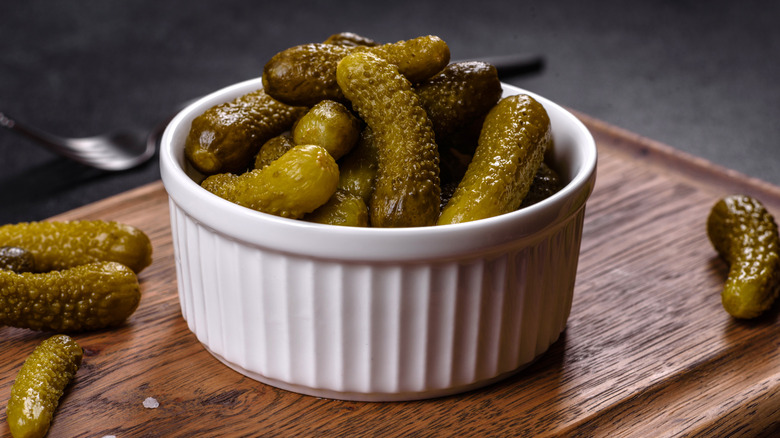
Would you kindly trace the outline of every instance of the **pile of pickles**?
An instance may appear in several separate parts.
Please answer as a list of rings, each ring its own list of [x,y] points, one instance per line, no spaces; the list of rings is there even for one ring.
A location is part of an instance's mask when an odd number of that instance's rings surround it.
[[[152,245],[148,236],[137,228],[113,221],[86,220],[53,222],[27,222],[0,226],[0,325],[44,331],[79,332],[117,326],[125,321],[138,307],[141,296],[137,274],[152,263]],[[79,369],[84,352],[75,340],[66,334],[55,334],[41,342],[24,362],[12,386],[6,410],[6,420],[13,437],[42,437],[46,435],[61,397]]]
[[[535,203],[561,189],[559,174],[543,160],[552,142],[550,120],[543,106],[529,95],[502,96],[502,86],[494,66],[483,62],[450,62],[449,46],[440,38],[432,35],[385,44],[345,31],[320,42],[291,47],[276,54],[265,65],[262,77],[263,88],[211,108],[194,119],[184,147],[188,163],[202,175],[201,187],[238,205],[269,214],[331,225],[385,227],[415,227],[459,223],[501,215]]]

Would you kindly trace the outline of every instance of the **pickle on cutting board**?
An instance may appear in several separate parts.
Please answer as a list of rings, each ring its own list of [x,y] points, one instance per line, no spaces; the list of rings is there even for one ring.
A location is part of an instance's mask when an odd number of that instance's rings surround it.
[[[35,268],[35,260],[33,254],[29,251],[25,249],[13,246],[4,246],[0,248],[0,270],[6,270],[13,271],[18,273],[23,272],[32,272]]]
[[[66,335],[59,334],[42,341],[26,359],[17,375],[12,387],[6,411],[7,421],[13,438],[40,438],[46,436],[56,410],[65,390],[75,376],[82,362],[83,351],[76,341]]]
[[[288,130],[296,119],[306,112],[306,108],[289,106],[277,101],[269,96],[261,89],[239,97],[229,102],[214,106],[194,119],[185,142],[185,155],[190,164],[201,173],[208,175],[227,172],[240,173],[251,167],[253,159],[266,141]]]
[[[0,226],[0,246],[13,246],[25,249],[33,254],[35,261],[35,272],[41,272],[62,269],[99,261],[114,261],[124,264],[137,273],[152,263],[152,245],[148,236],[138,228],[113,221],[91,220],[52,222],[45,221],[37,222],[26,222]]]
[[[60,331],[75,331],[92,330],[119,325],[127,319],[138,307],[141,296],[138,280],[134,272],[126,266],[116,262],[96,262],[61,270],[57,270],[41,273],[18,273],[10,271],[0,270],[0,325],[4,325],[35,330]]]
[[[752,197],[743,195],[732,195],[719,200],[712,208],[707,220],[707,234],[714,248],[726,261],[730,266],[728,276],[721,294],[722,304],[725,310],[736,318],[744,319],[755,318],[770,308],[776,299],[780,288],[780,241],[777,224],[774,219],[761,202]]]
[[[530,96],[521,94],[505,97],[488,113],[481,131],[477,148],[464,176],[447,205],[443,208],[437,224],[452,224],[492,217],[513,211],[519,208],[544,157],[545,152],[551,140],[551,129],[549,117],[543,106]]]
[[[207,190],[233,203],[258,211],[284,217],[299,219],[327,202],[336,190],[339,177],[338,165],[327,150],[318,145],[297,145],[273,162],[261,169],[257,169],[238,175],[227,173],[213,175],[205,179],[201,185]]]
[[[355,52],[343,58],[338,64],[337,73],[338,84],[355,109],[372,130],[377,140],[378,169],[371,199],[369,204],[370,222],[373,227],[409,227],[435,225],[439,212],[440,197],[439,174],[439,156],[432,125],[409,81],[400,73],[395,65],[369,52]]]

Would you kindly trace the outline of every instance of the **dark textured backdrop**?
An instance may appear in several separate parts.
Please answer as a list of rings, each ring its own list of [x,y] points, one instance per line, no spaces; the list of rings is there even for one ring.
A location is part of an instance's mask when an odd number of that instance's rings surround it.
[[[513,53],[544,54],[546,69],[535,75],[506,78],[506,82],[529,89],[566,106],[752,176],[780,185],[780,30],[780,2],[687,1],[607,2],[575,1],[395,1],[380,7],[381,2],[353,1],[296,2],[202,1],[110,1],[34,1],[5,3],[0,18],[0,109],[28,122],[64,135],[84,136],[120,128],[153,128],[182,102],[238,81],[259,76],[266,60],[276,52],[293,45],[321,40],[333,33],[348,30],[387,42],[435,33],[448,42],[454,59]],[[0,129],[0,223],[38,220],[158,179],[159,169],[156,160],[140,168],[116,174],[98,173],[67,161],[9,131]]]

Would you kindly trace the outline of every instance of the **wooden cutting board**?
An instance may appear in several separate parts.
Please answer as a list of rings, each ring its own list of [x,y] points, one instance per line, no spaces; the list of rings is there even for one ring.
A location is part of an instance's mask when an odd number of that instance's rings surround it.
[[[571,316],[565,333],[538,361],[515,376],[488,387],[456,396],[413,402],[375,403],[336,401],[295,394],[253,381],[227,368],[209,354],[189,331],[179,309],[166,193],[160,181],[78,209],[51,219],[112,219],[140,227],[153,239],[154,263],[140,274],[143,296],[140,307],[127,324],[117,329],[74,335],[85,350],[83,365],[57,411],[49,437],[74,437],[327,436],[615,436],[638,437],[687,436],[769,436],[780,431],[780,328],[777,309],[751,323],[735,321],[722,309],[719,296],[728,268],[709,245],[704,226],[709,209],[722,196],[741,192],[759,198],[776,217],[780,215],[780,189],[680,153],[670,148],[578,113],[596,138],[599,154],[597,185],[588,203],[578,275]],[[48,334],[6,327],[0,328],[0,401],[6,405],[14,378],[24,359]],[[160,402],[155,410],[143,406],[147,396]],[[9,435],[3,408],[0,433]]]

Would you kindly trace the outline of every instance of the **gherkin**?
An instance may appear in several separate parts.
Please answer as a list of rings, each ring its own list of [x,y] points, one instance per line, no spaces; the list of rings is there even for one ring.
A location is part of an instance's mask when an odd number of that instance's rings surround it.
[[[263,144],[255,158],[253,169],[262,169],[280,157],[295,146],[292,136],[288,133],[284,133],[270,139]]]
[[[315,105],[297,121],[292,131],[293,140],[295,144],[314,144],[324,148],[337,160],[350,151],[355,145],[360,137],[361,127],[360,121],[341,103],[330,100],[323,100]]]
[[[448,203],[443,209],[437,224],[451,224],[471,221],[501,215],[518,209],[527,194],[534,176],[542,162],[547,148],[551,141],[551,127],[548,114],[541,104],[528,95],[513,95],[502,99],[487,115],[479,139],[477,148],[465,174]]]
[[[288,106],[272,98],[261,89],[241,96],[231,101],[210,108],[194,119],[185,142],[185,155],[191,165],[200,172],[206,175],[228,172],[240,173],[248,169],[261,146],[268,140],[288,130],[296,119],[306,112],[306,108]]]
[[[0,226],[0,246],[12,246],[22,248],[32,253],[35,260],[35,272],[43,272],[67,268],[100,261],[114,261],[124,264],[137,273],[152,263],[152,245],[148,236],[138,228],[113,221],[93,220],[78,220],[80,221],[38,222],[26,222]]]
[[[41,273],[18,273],[0,270],[0,325],[5,325],[36,330],[59,331],[79,331],[99,329],[118,325],[127,319],[138,307],[141,297],[138,279],[134,272],[124,265],[114,262],[97,262],[78,266],[72,268]]]
[[[347,56],[338,64],[337,75],[338,83],[345,95],[376,136],[378,164],[375,186],[369,204],[370,222],[373,227],[409,227],[434,225],[438,216],[440,200],[439,169],[439,156],[432,125],[409,81],[399,71],[397,67],[386,60],[367,52],[356,52]]]
[[[238,175],[227,173],[212,175],[202,182],[202,187],[220,197],[236,204],[258,211],[279,216],[297,219],[310,212],[327,202],[336,190],[339,176],[338,165],[326,149],[316,145],[297,145],[276,160],[261,169],[257,169]]]
[[[81,364],[84,350],[68,335],[58,334],[43,341],[26,359],[15,379],[6,411],[7,421],[13,438],[41,438],[47,434],[53,417],[66,388],[74,378]]]
[[[29,251],[25,249],[13,246],[4,246],[0,248],[0,270],[8,270],[16,272],[30,272],[34,271],[35,265],[35,260],[33,254]]]
[[[752,197],[744,195],[733,195],[721,199],[713,206],[707,219],[707,234],[714,248],[730,265],[728,276],[721,295],[722,304],[726,311],[736,318],[748,319],[757,317],[772,306],[780,289],[780,241],[777,224],[774,219],[761,202]]]
[[[378,56],[397,66],[398,70],[412,83],[420,82],[431,77],[443,69],[449,62],[450,53],[447,45],[441,38],[434,36],[422,36],[417,38],[373,46],[319,43],[305,44],[289,48],[274,55],[265,65],[262,78],[263,87],[270,96],[289,105],[304,106],[312,106],[325,99],[346,102],[344,94],[337,83],[336,70],[339,61],[349,54],[355,52],[368,52]]]

